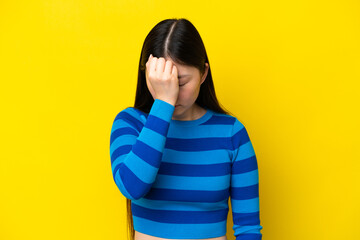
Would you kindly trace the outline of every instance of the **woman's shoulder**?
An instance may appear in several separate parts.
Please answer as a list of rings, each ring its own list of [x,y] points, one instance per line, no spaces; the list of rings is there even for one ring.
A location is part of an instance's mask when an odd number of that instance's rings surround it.
[[[213,114],[213,121],[215,121],[220,124],[233,125],[233,126],[236,125],[241,124],[242,126],[242,122],[239,120],[240,119],[233,114],[231,113],[222,113],[211,110]]]
[[[136,121],[144,122],[146,119],[148,114],[134,107],[129,106],[121,110],[121,111],[116,114],[115,119],[114,121],[118,119],[120,119]]]
[[[232,113],[221,113],[213,111],[213,115],[211,121],[216,124],[223,125],[228,125],[230,133],[231,136],[235,135],[239,131],[244,129],[246,131],[245,125],[243,123],[237,116]]]

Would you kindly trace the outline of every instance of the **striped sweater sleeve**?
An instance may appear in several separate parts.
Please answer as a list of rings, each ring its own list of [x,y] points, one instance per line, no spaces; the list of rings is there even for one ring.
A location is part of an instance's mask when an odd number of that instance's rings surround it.
[[[110,151],[112,172],[114,181],[121,192],[125,197],[132,200],[139,199],[148,193],[155,180],[161,161],[170,122],[175,107],[169,103],[159,99],[155,99],[147,118],[143,118],[144,124],[141,121],[141,117],[144,117],[132,108],[126,108],[117,115],[112,126],[110,138]]]
[[[245,127],[238,119],[236,119],[233,127],[231,140],[233,145],[232,165],[231,186],[230,192],[233,221],[233,229],[236,240],[262,240],[262,233],[259,231],[263,228],[260,224],[259,205],[259,185],[258,168],[257,159],[252,144]]]

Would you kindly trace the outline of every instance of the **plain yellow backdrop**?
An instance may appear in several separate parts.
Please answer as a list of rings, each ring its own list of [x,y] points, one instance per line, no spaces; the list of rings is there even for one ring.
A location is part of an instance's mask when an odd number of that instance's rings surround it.
[[[109,148],[111,124],[118,112],[134,103],[138,66],[142,44],[150,29],[163,19],[184,17],[191,21],[199,31],[206,47],[217,95],[220,103],[246,125],[258,159],[260,199],[260,216],[263,240],[317,240],[358,239],[360,190],[359,117],[360,43],[360,2],[355,0],[321,1],[176,1],[75,0],[21,1],[0,2],[0,90],[1,112],[0,211],[0,239],[126,239],[126,201],[114,183],[111,173]],[[230,205],[227,238],[234,240]]]

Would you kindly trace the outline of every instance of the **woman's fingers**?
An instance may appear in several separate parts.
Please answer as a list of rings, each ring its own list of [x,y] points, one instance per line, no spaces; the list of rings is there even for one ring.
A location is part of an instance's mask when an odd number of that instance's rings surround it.
[[[170,76],[171,74],[173,64],[172,63],[170,60],[167,60],[165,66],[164,74],[167,76]]]
[[[154,57],[153,59],[153,57],[148,61],[150,61],[149,72],[151,72],[156,71],[156,67],[157,61],[158,59]]]
[[[174,105],[178,97],[179,91],[177,72],[177,70],[174,64],[171,60],[167,60],[163,57],[157,58],[150,55],[148,61],[146,65],[146,81],[148,88],[154,99],[160,99]]]
[[[174,64],[172,67],[172,75],[174,75],[177,79],[178,75],[177,68]]]
[[[157,59],[156,69],[155,70],[157,74],[155,74],[159,77],[162,76],[164,71],[165,59],[161,57]]]

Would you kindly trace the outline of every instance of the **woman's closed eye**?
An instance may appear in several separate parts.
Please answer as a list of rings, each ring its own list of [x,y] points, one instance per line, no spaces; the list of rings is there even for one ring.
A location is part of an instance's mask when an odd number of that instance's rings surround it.
[[[180,87],[185,85],[186,83],[179,85]]]

